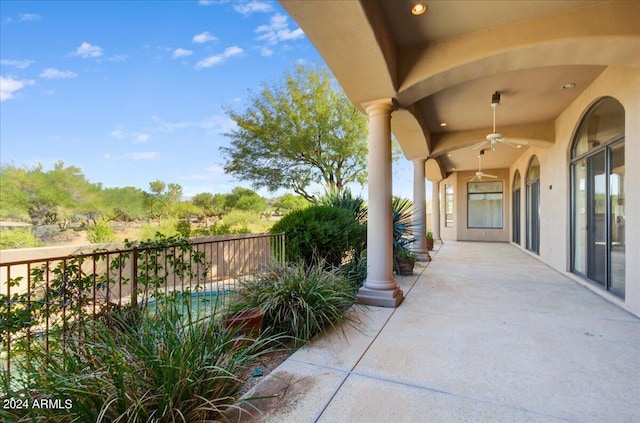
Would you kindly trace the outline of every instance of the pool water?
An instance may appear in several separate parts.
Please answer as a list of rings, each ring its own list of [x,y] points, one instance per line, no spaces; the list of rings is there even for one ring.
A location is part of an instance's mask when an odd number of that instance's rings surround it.
[[[229,291],[200,291],[198,292],[185,293],[176,296],[176,302],[177,310],[182,314],[186,315],[190,312],[193,317],[204,317],[215,314],[219,310],[222,303],[229,293]],[[156,300],[152,299],[147,302],[148,309],[151,314],[155,314],[157,310],[166,307],[167,304],[165,299]]]

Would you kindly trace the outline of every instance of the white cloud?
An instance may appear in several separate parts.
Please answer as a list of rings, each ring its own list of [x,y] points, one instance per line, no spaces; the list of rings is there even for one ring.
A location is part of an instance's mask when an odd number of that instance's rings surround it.
[[[121,139],[123,138],[125,134],[123,130],[121,129],[116,129],[109,134],[117,139]]]
[[[213,166],[206,167],[203,172],[189,175],[179,178],[182,180],[215,180],[224,175],[225,174],[223,166],[217,165],[211,165]]]
[[[260,48],[260,54],[263,56],[268,57],[273,55],[273,50],[267,47],[264,47],[264,46]]]
[[[180,48],[176,48],[172,53],[172,59],[175,59],[189,56],[193,54],[193,51],[185,49]]]
[[[288,16],[277,13],[271,17],[269,25],[263,25],[258,27],[255,32],[259,33],[258,40],[262,40],[266,41],[270,44],[273,45],[279,42],[291,40],[303,37],[304,33],[300,27],[292,31],[288,28]]]
[[[36,83],[32,80],[16,80],[10,77],[6,78],[0,76],[0,101],[3,101],[15,98],[16,93],[28,85],[33,85]]]
[[[135,138],[135,142],[140,143],[148,142],[150,135],[148,134],[137,134]]]
[[[202,33],[194,36],[192,40],[193,42],[198,43],[204,43],[209,42],[216,41],[219,39],[207,31],[206,31]]]
[[[107,60],[111,62],[122,62],[126,61],[129,57],[129,55],[119,54],[121,55],[116,55],[110,56]]]
[[[129,153],[125,155],[125,159],[126,158],[134,160],[152,160],[158,157],[160,153],[156,152],[136,152],[132,153]]]
[[[223,53],[216,55],[212,55],[198,62],[195,66],[196,69],[208,68],[224,62],[229,58],[243,53],[244,51],[243,49],[237,46],[227,47]]]
[[[73,78],[77,77],[77,73],[70,71],[63,71],[53,68],[47,68],[38,76],[49,79],[58,79]]]
[[[235,123],[232,119],[225,115],[214,115],[214,116],[200,120],[192,121],[180,121],[172,122],[164,120],[157,116],[152,116],[152,120],[159,126],[155,129],[164,132],[171,132],[176,130],[193,128],[206,129],[204,130],[216,129],[222,132],[228,132],[236,127]]]
[[[83,58],[98,57],[103,56],[103,51],[101,47],[92,45],[84,41],[75,51],[70,54],[72,56],[78,56]]]
[[[244,15],[248,15],[254,13],[266,13],[270,12],[274,9],[271,4],[263,1],[253,0],[247,3],[236,3],[234,6],[234,10]]]
[[[36,14],[32,14],[26,13],[28,14],[20,14],[20,21],[38,21],[43,17],[40,15]]]
[[[1,60],[0,63],[2,65],[15,67],[19,69],[24,69],[28,67],[35,62],[32,60]]]

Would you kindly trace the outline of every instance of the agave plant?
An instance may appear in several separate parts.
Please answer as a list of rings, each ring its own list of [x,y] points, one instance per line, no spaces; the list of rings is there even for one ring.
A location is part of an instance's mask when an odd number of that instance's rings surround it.
[[[392,202],[393,236],[393,242],[394,256],[400,252],[408,249],[409,244],[415,241],[415,237],[412,236],[413,230],[413,202],[405,198],[393,197]]]
[[[367,220],[368,209],[364,200],[358,196],[354,196],[349,189],[346,189],[341,191],[334,190],[329,192],[319,199],[318,205],[342,208],[351,211],[357,221],[364,224]]]

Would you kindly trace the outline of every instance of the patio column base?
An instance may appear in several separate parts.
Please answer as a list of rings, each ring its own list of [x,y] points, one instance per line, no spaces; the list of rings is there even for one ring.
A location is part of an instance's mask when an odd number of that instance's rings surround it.
[[[431,261],[431,257],[429,252],[426,250],[424,251],[411,251],[417,256],[416,261],[421,262],[427,262]]]
[[[365,305],[393,308],[398,307],[403,300],[403,291],[396,287],[395,289],[387,290],[375,290],[364,286],[359,289],[357,297],[358,302]]]

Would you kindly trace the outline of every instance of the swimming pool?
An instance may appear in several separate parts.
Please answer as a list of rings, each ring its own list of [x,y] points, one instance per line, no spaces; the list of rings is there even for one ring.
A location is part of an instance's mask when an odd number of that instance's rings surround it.
[[[201,318],[216,314],[217,311],[221,309],[222,304],[228,297],[231,291],[227,290],[223,291],[207,291],[187,292],[170,294],[171,300],[168,301],[167,298],[151,299],[146,303],[149,313],[154,314],[159,310],[166,308],[175,297],[175,304],[178,312],[184,315],[191,314],[192,318]]]

